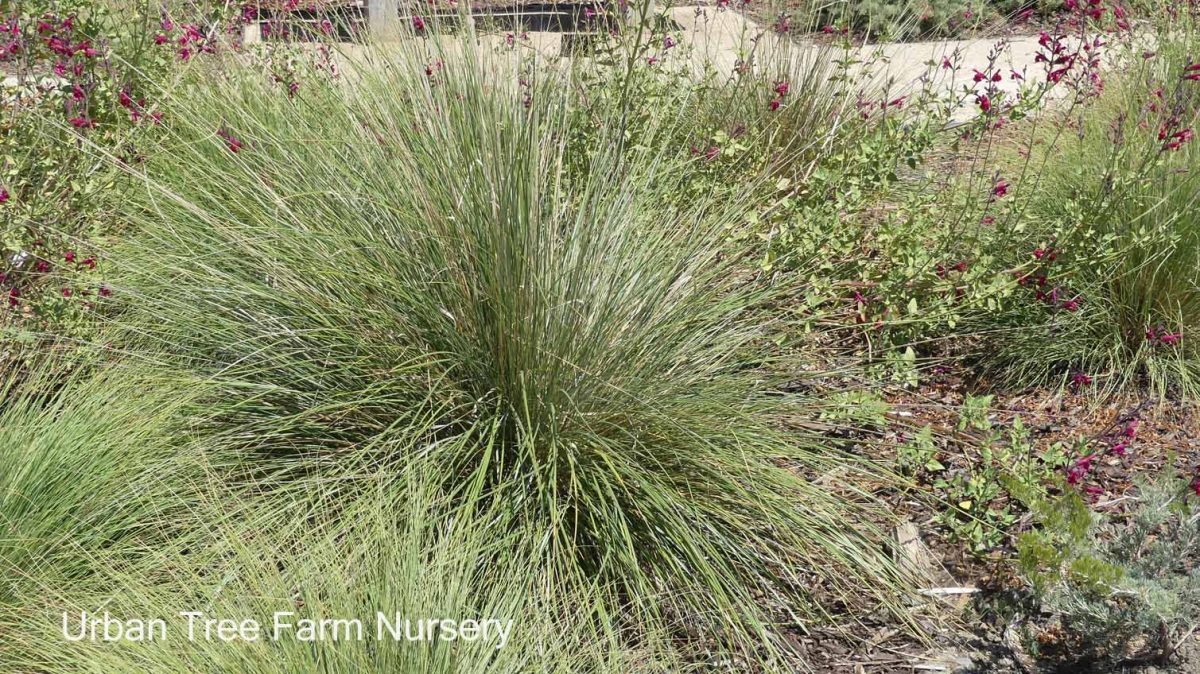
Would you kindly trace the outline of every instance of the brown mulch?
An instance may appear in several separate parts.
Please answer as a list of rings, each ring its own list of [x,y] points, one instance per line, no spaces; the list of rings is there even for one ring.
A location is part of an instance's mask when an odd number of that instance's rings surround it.
[[[1058,392],[1045,390],[983,391],[953,368],[925,377],[917,390],[896,389],[885,392],[896,424],[884,434],[885,442],[865,442],[858,447],[887,466],[896,460],[896,446],[928,423],[944,446],[936,458],[947,467],[941,476],[966,472],[981,460],[971,432],[957,429],[962,404],[969,394],[994,394],[989,419],[995,427],[1007,428],[1019,414],[1037,454],[1060,442],[1070,449],[1078,438],[1089,438],[1092,452],[1110,447],[1130,419],[1138,419],[1137,434],[1125,456],[1106,455],[1079,488],[1094,487],[1090,500],[1094,511],[1121,517],[1138,501],[1138,482],[1167,474],[1191,476],[1200,464],[1200,405],[1147,400],[1136,396],[1100,401],[1087,390]],[[802,650],[816,672],[859,674],[912,674],[923,671],[967,672],[1006,674],[1029,671],[1026,655],[1015,653],[1000,626],[987,624],[964,599],[937,618],[927,610],[917,620],[933,637],[933,644],[919,642],[884,616],[853,616],[853,624],[835,626],[804,636]],[[980,588],[985,598],[1017,588],[1010,563],[1017,535],[1033,526],[1029,515],[1022,518],[1008,531],[1005,543],[987,554],[975,555],[935,522],[939,507],[927,485],[918,492],[898,492],[882,494],[897,515],[917,525],[923,541],[957,586]],[[1184,671],[1200,662],[1200,645],[1188,642],[1180,669],[1156,671]],[[920,483],[934,476],[917,476]]]

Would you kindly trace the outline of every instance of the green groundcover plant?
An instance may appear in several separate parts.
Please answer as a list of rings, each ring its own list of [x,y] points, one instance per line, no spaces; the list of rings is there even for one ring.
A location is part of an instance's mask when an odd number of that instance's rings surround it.
[[[1160,477],[1156,482],[1140,484],[1139,502],[1125,521],[1094,515],[1079,494],[1072,493],[1052,499],[1041,495],[1030,499],[1039,528],[1020,537],[1018,565],[1036,612],[1022,629],[1030,651],[1052,671],[1106,672],[1142,662],[1168,663],[1197,619],[1196,601],[1200,598],[1200,576],[1194,567],[1200,548],[1200,521],[1195,512],[1195,496],[1200,493],[1200,483]]]

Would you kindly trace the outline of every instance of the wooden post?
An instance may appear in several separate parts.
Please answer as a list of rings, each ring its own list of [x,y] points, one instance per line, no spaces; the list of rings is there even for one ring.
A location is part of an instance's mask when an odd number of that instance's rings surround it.
[[[367,15],[369,31],[372,39],[393,38],[397,36],[399,27],[399,0],[367,0]]]

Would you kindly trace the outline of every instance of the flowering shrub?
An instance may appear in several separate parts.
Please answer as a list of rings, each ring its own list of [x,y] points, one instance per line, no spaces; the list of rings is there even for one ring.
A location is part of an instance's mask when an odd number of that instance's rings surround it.
[[[736,195],[750,212],[755,204],[785,195],[790,190],[777,185],[798,185],[820,164],[836,160],[837,150],[853,140],[858,126],[855,111],[846,107],[847,85],[839,79],[839,60],[846,55],[841,46],[822,47],[800,59],[785,45],[775,52],[762,49],[755,55],[755,67],[739,67],[728,81],[709,72],[697,77],[688,47],[681,45],[664,23],[655,22],[640,51],[629,58],[624,46],[615,39],[594,45],[596,62],[604,67],[586,69],[577,75],[588,94],[571,111],[572,173],[586,177],[598,146],[595,139],[608,132],[595,123],[618,107],[627,140],[621,146],[631,159],[647,150],[647,137],[686,160],[688,170],[679,172],[677,186],[668,196],[682,204],[717,193]]]
[[[98,256],[92,240],[119,229],[111,211],[118,173],[97,160],[85,143],[129,161],[138,161],[137,134],[162,122],[146,78],[162,72],[172,59],[152,44],[147,27],[151,17],[136,14],[114,17],[103,2],[22,3],[19,13],[3,17],[5,45],[0,65],[17,83],[0,94],[5,120],[0,128],[0,145],[4,150],[0,166],[0,284],[5,299],[0,323],[13,324],[34,320],[38,327],[69,333],[83,326],[85,317],[111,292],[101,281]]]
[[[1200,220],[1196,219],[1199,151],[1192,140],[1200,109],[1199,69],[1185,48],[1166,46],[1159,51],[1128,56],[1137,65],[1067,120],[1074,132],[1059,138],[1041,138],[1032,148],[1034,157],[1063,168],[1047,171],[1025,201],[1023,221],[1038,238],[1029,242],[1023,259],[1011,259],[1017,286],[1005,320],[1028,328],[993,341],[998,348],[989,360],[1022,381],[1066,381],[1078,372],[1105,389],[1148,382],[1157,393],[1197,391],[1200,351],[1188,336],[1197,329],[1200,300],[1194,281],[1200,273]]]
[[[867,335],[870,349],[948,335],[992,333],[979,359],[1013,381],[1096,386],[1103,390],[1149,380],[1160,390],[1195,380],[1196,366],[1187,337],[1194,295],[1187,279],[1195,279],[1194,173],[1182,169],[1193,162],[1194,90],[1200,67],[1182,53],[1146,56],[1130,31],[1122,5],[1101,2],[1065,3],[1063,14],[1039,36],[1035,66],[1019,72],[998,66],[1006,44],[999,42],[985,63],[963,65],[954,54],[932,66],[928,79],[964,76],[965,86],[950,96],[916,92],[894,107],[891,98],[859,100],[866,123],[835,165],[840,172],[817,171],[785,209],[772,210],[768,269],[817,256],[826,266],[806,304],[815,323],[830,312],[849,312]],[[970,171],[937,173],[918,190],[905,189],[905,180],[924,168],[929,152],[949,145],[940,132],[953,109],[971,107],[976,117],[958,128],[950,150],[971,163]],[[1009,125],[1024,120],[1039,131],[1012,154]],[[1102,63],[1124,58],[1137,66],[1108,83]],[[968,351],[975,343],[957,340],[959,350]]]
[[[106,156],[132,166],[140,162],[165,123],[160,97],[169,95],[172,71],[226,45],[239,46],[241,23],[247,19],[232,8],[210,9],[187,3],[172,3],[171,12],[144,4],[118,12],[107,2],[71,1],[21,3],[14,12],[0,17],[0,67],[17,82],[0,93],[4,121],[0,125],[0,264],[0,325],[32,327],[48,333],[75,334],[89,326],[89,315],[106,302],[113,289],[104,283],[96,242],[120,232],[123,224],[113,211],[120,199],[122,174]],[[287,60],[268,61],[291,96],[299,89],[294,69]]]
[[[1015,178],[996,171],[987,152],[1007,124],[1037,114],[1045,100],[1058,89],[1066,89],[1094,65],[1093,47],[1062,50],[1039,66],[1044,72],[1017,72],[999,66],[1008,44],[1002,40],[993,47],[985,63],[963,65],[956,54],[931,67],[922,89],[904,96],[862,92],[858,98],[859,124],[848,126],[851,139],[798,189],[787,209],[773,208],[766,266],[772,268],[819,257],[827,273],[814,281],[826,297],[810,298],[810,308],[837,311],[837,306],[852,309],[857,323],[871,331],[873,344],[904,344],[938,334],[953,333],[968,317],[997,309],[1012,280],[1001,273],[1006,232],[1003,225],[1018,189]],[[927,161],[935,150],[972,156],[978,168],[961,176],[955,172],[931,171]],[[1064,24],[1045,40],[1051,53],[1072,28]],[[953,121],[956,111],[967,108],[977,113],[965,126]],[[1063,59],[1072,59],[1070,80],[1045,74],[1063,68]],[[1018,84],[1016,95],[1001,86],[1003,82]],[[920,189],[910,189],[914,179],[925,182]],[[956,126],[955,137],[942,131]]]

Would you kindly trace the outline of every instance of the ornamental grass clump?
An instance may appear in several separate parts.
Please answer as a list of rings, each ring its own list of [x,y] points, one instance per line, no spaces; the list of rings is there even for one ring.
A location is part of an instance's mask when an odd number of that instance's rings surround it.
[[[1200,68],[1192,63],[1194,38],[1165,35],[1158,50],[1141,53],[1122,79],[1111,82],[1106,93],[1078,114],[1077,132],[1046,140],[1034,158],[1050,158],[1068,169],[1042,172],[1034,183],[1024,217],[1040,239],[1015,262],[1017,289],[1011,302],[1022,323],[1036,327],[1004,331],[989,361],[1021,382],[1067,381],[1114,390],[1146,384],[1157,394],[1195,395],[1200,377],[1200,352],[1192,339],[1200,312],[1200,220],[1197,215],[1200,186],[1196,172],[1200,152],[1192,141],[1200,100],[1200,82],[1190,76]]]
[[[62,579],[55,566],[28,568],[20,601],[0,608],[0,624],[6,634],[0,657],[17,671],[198,672],[462,672],[523,674],[527,672],[678,672],[680,666],[652,650],[656,636],[647,631],[640,647],[622,648],[613,634],[598,628],[601,590],[585,587],[564,591],[550,568],[536,566],[529,557],[539,533],[517,524],[498,502],[483,507],[477,496],[447,496],[417,471],[399,471],[349,460],[357,473],[351,487],[346,466],[313,466],[309,477],[291,482],[285,493],[271,481],[230,489],[215,485],[187,500],[188,512],[176,519],[183,532],[132,557],[93,549],[88,582]],[[85,624],[101,620],[94,640]],[[546,594],[545,587],[560,587],[559,594]]]
[[[221,392],[206,403],[204,431],[273,475],[301,477],[315,465],[337,465],[353,454],[399,471],[423,470],[450,496],[476,493],[531,532],[531,560],[577,586],[600,585],[616,598],[604,610],[636,617],[633,635],[656,624],[704,636],[765,661],[777,656],[780,632],[821,613],[813,587],[825,596],[894,607],[900,583],[882,544],[884,518],[854,477],[870,469],[814,434],[784,433],[782,422],[816,416],[816,402],[772,393],[775,376],[797,377],[796,357],[781,354],[768,338],[782,323],[770,302],[799,292],[753,276],[750,264],[723,249],[724,231],[744,220],[746,203],[700,198],[685,204],[666,197],[686,176],[688,156],[656,144],[652,127],[633,150],[624,146],[619,116],[594,121],[601,130],[582,179],[563,180],[578,91],[553,69],[529,71],[525,61],[431,38],[389,50],[385,68],[365,70],[332,85],[311,81],[295,96],[282,95],[258,74],[228,63],[170,101],[168,139],[132,176],[138,183],[122,213],[138,236],[111,253],[113,297],[123,302],[114,339],[130,349],[210,378]],[[687,106],[692,89],[659,105]]]
[[[63,364],[43,359],[29,367],[6,372],[0,387],[0,447],[4,447],[0,470],[0,563],[6,582],[0,585],[0,606],[7,605],[29,588],[29,577],[49,567],[67,584],[89,578],[92,558],[102,549],[114,557],[132,555],[173,529],[172,516],[180,509],[191,484],[199,478],[186,452],[176,451],[176,439],[187,431],[179,412],[186,408],[191,394],[184,387],[140,368],[109,366],[64,372]]]

